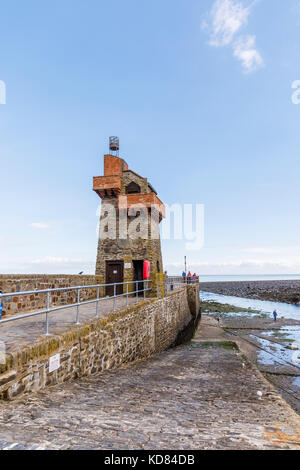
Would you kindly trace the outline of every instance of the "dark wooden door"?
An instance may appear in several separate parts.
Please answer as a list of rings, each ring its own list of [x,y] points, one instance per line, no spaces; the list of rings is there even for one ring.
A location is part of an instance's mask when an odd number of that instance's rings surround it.
[[[122,261],[107,261],[106,264],[106,284],[120,283],[124,282],[124,262]],[[107,286],[106,289],[106,295],[111,296],[115,295],[114,294],[114,287],[113,285],[111,286]],[[116,288],[116,294],[118,295],[123,293],[123,285],[117,285]]]
[[[136,290],[136,288],[139,292],[138,296],[143,296],[144,283],[143,280],[143,267],[144,263],[143,260],[135,260],[133,261],[134,269],[134,280],[137,281],[141,281],[134,285],[134,290]]]

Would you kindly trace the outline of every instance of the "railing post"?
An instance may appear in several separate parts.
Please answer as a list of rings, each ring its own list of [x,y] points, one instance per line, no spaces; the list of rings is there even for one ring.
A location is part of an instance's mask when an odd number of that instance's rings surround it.
[[[138,302],[138,282],[136,282],[136,302]]]
[[[127,282],[126,286],[127,284],[126,297],[126,306],[128,307],[129,300],[128,297],[128,290],[129,286]]]
[[[99,303],[100,291],[100,287],[98,287],[97,290],[97,295],[96,310],[96,316],[98,319],[98,309]]]
[[[78,289],[77,292],[77,306],[76,321],[76,325],[79,325],[80,324],[79,319],[80,309],[79,311],[80,295],[80,289]]]
[[[114,284],[114,296],[113,307],[113,311],[117,310],[116,309],[116,284]]]
[[[46,316],[46,331],[45,335],[48,336],[50,336],[49,331],[49,316],[50,300],[50,292],[47,292],[47,302],[46,307],[47,311]]]
[[[144,281],[143,285],[144,297],[144,301],[146,298],[146,291],[147,281]]]

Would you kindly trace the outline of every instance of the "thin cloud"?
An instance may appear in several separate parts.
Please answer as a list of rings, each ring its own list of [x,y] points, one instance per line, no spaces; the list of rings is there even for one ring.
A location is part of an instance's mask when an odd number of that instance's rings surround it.
[[[243,275],[260,274],[300,274],[300,258],[292,260],[288,258],[276,259],[261,260],[259,259],[239,260],[234,260],[226,262],[213,263],[207,262],[196,262],[188,263],[188,269],[201,275],[238,275],[245,274]],[[184,266],[182,262],[176,263],[166,263],[165,268],[169,275],[180,275]]]
[[[234,43],[233,48],[233,52],[235,57],[241,61],[244,71],[248,73],[252,72],[263,66],[263,59],[258,51],[255,46],[256,40],[255,36],[244,36],[246,37],[241,37]]]
[[[45,257],[33,259],[20,259],[10,260],[6,263],[2,263],[1,268],[1,273],[28,274],[77,274],[82,271],[86,274],[95,274],[95,261],[90,261],[83,258],[73,258],[54,256],[45,256]]]
[[[243,25],[247,24],[248,17],[250,13],[250,8],[244,7],[242,3],[234,0],[216,0],[210,12],[210,20],[211,25],[210,30],[210,39],[209,44],[218,47],[222,47],[230,44],[236,34],[241,28]]]
[[[31,227],[44,230],[50,228],[51,225],[48,223],[41,222],[37,222],[35,223],[31,223],[30,225]]]
[[[268,254],[282,254],[280,253],[287,251],[281,248],[277,248],[261,247],[248,247],[250,248],[246,248],[242,251],[249,253],[254,254],[270,255]]]
[[[256,37],[253,35],[238,35],[243,27],[247,25],[252,6],[257,2],[253,2],[250,6],[245,6],[241,1],[233,0],[216,0],[213,5],[211,10],[208,15],[208,18],[203,25],[210,37],[209,44],[215,47],[222,47],[229,46],[232,48],[233,56],[241,62],[244,72],[249,73],[256,70],[264,65],[263,59],[256,47]]]
[[[53,265],[68,264],[74,264],[83,263],[84,261],[85,260],[75,259],[66,258],[58,257],[54,257],[49,256],[39,259],[32,260],[32,264],[49,264]]]

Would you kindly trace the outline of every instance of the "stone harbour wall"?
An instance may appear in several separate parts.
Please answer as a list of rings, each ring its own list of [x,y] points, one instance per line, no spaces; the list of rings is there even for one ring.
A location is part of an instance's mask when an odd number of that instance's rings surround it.
[[[40,293],[21,296],[17,293],[19,292],[70,287],[86,285],[94,285],[100,283],[100,278],[93,275],[4,275],[0,275],[0,290],[4,293],[16,293],[10,297],[2,299],[4,307],[3,318],[18,314],[42,309],[46,307],[46,294]],[[73,291],[64,291],[51,294],[51,306],[57,306],[71,304],[77,302],[77,294],[75,290]],[[96,289],[85,289],[81,291],[81,300],[88,300],[96,297]]]
[[[124,364],[149,357],[168,348],[176,342],[178,336],[200,313],[199,286],[185,286],[180,290],[174,292],[162,299],[149,299],[111,314],[104,319],[99,319],[84,325],[71,327],[65,334],[41,339],[13,353],[6,355],[6,362],[0,366],[0,400],[11,400],[23,394],[37,391],[51,385],[67,382],[80,377],[119,367]],[[49,369],[50,358],[58,354],[60,355],[60,367],[51,373]]]

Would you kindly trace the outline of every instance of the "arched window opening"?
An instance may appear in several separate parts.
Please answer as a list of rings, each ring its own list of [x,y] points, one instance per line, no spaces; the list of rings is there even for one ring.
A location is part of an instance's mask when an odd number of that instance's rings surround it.
[[[141,193],[141,189],[139,185],[136,183],[135,182],[131,182],[126,188],[126,194],[134,194]]]

